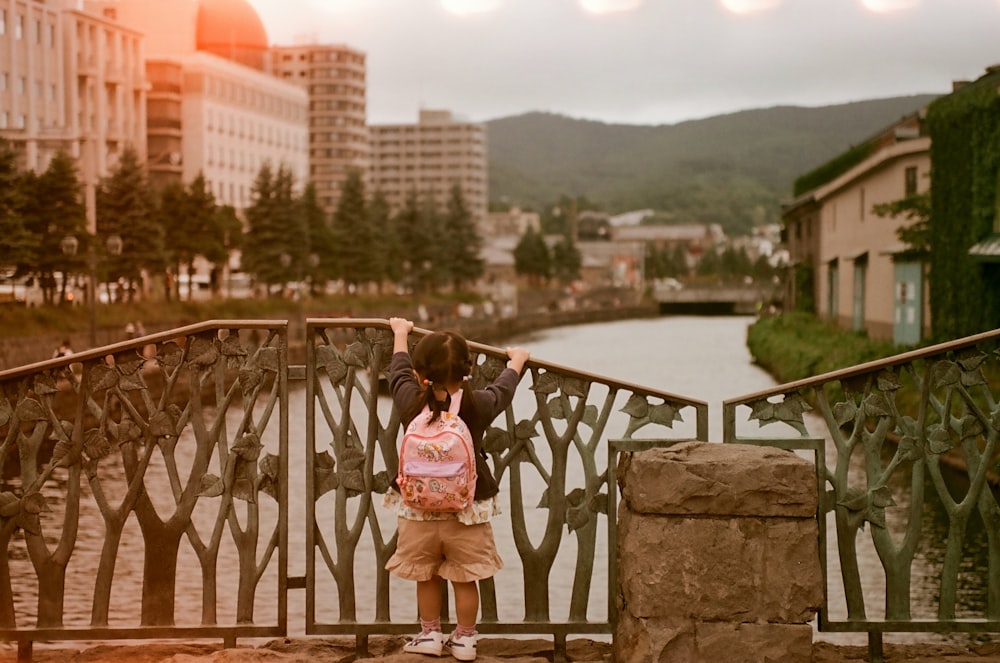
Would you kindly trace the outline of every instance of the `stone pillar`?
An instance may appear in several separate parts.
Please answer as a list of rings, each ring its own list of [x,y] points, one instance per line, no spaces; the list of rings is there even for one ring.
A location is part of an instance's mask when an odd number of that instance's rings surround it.
[[[812,660],[812,620],[822,601],[822,580],[818,554],[817,500],[814,464],[790,452],[766,447],[691,442],[623,456],[618,470],[623,493],[618,513],[618,587],[619,613],[615,636],[616,663],[685,662],[807,662]]]

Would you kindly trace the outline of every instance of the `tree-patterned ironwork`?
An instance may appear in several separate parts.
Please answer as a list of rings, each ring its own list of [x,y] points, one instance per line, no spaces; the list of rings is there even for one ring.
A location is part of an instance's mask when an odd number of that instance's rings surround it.
[[[1000,631],[1000,506],[998,502],[1000,407],[996,398],[1000,384],[999,330],[773,388],[724,402],[724,441],[797,447],[827,449],[819,464],[821,524],[833,517],[835,538],[824,555],[837,554],[847,618],[832,617],[828,600],[821,614],[820,629],[834,631],[870,631],[873,646],[880,649],[882,631]],[[930,497],[939,503],[947,521],[943,556],[936,568],[935,615],[914,615],[913,569],[918,555],[927,548],[927,512]],[[983,578],[985,601],[975,608],[960,601],[961,566],[971,542],[967,531],[972,517],[981,519],[988,571]],[[860,538],[866,529],[884,575],[885,595],[876,597],[864,579],[859,558]],[[736,434],[737,410],[762,427],[777,423],[799,435],[746,436]]]
[[[494,579],[481,582],[482,628],[489,632],[522,632],[526,623],[536,632],[565,637],[565,633],[608,632],[611,624],[588,622],[589,595],[595,574],[595,553],[601,521],[607,523],[608,497],[608,439],[637,436],[680,437],[672,428],[686,410],[698,423],[693,435],[705,440],[706,403],[532,359],[518,389],[534,398],[516,400],[486,431],[483,445],[506,499],[502,505],[523,571],[523,623],[501,621]],[[310,422],[307,522],[307,632],[316,634],[398,632],[413,628],[414,614],[391,614],[390,578],[383,567],[395,549],[395,515],[379,506],[397,469],[401,421],[389,399],[385,381],[394,341],[386,320],[310,320],[307,368],[307,418]],[[558,553],[570,536],[575,539],[575,558],[569,604],[557,606],[567,621],[553,620],[551,577]],[[480,389],[491,383],[507,365],[504,350],[471,342],[474,357],[473,386]],[[374,615],[364,620],[355,604],[358,575],[376,578]],[[317,613],[318,583],[331,576],[337,597],[337,616],[324,620]],[[529,511],[545,513],[540,533],[531,531],[526,521]],[[539,501],[529,502],[529,479],[543,484]],[[373,558],[360,560],[356,554],[361,543],[373,546]],[[428,331],[415,329],[409,338],[411,347]]]
[[[210,635],[227,639],[284,633],[286,565],[287,365],[286,322],[217,320],[0,373],[0,467],[4,468],[0,499],[0,633],[7,640],[60,639]],[[201,576],[200,596],[185,597],[185,605],[201,604],[200,617],[177,626],[178,557],[184,547],[194,553]],[[91,573],[72,573],[84,508],[97,514],[102,527],[100,550],[89,554],[98,561]],[[126,546],[132,555],[141,546],[141,579],[123,587],[116,571]],[[89,620],[66,623],[64,602],[68,592],[91,596]],[[255,626],[255,607],[265,572],[275,585],[268,589],[271,624]],[[16,607],[14,597],[26,594],[36,581],[34,620]],[[219,559],[225,539],[233,542],[236,560],[232,568]],[[234,595],[232,604],[221,605],[220,587]],[[112,614],[112,598],[130,605]],[[220,608],[235,618],[229,623],[219,617]],[[265,515],[260,508],[263,500],[272,502]]]

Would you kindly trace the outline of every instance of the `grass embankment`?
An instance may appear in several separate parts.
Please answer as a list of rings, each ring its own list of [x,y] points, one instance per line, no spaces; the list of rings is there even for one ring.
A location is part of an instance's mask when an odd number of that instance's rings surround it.
[[[285,298],[219,299],[191,302],[146,301],[97,306],[97,329],[122,330],[128,322],[142,321],[148,331],[168,329],[213,319],[236,320],[251,320],[292,319],[302,317],[383,317],[390,315],[412,315],[418,305],[413,296],[329,296],[306,298],[301,303]],[[91,313],[86,306],[4,306],[0,315],[0,337],[23,337],[27,336],[77,333],[88,328]],[[456,304],[469,298],[438,296],[421,299],[430,313],[439,315],[452,311]]]
[[[887,341],[875,341],[862,334],[837,328],[819,320],[809,314],[792,313],[773,317],[762,317],[749,327],[747,345],[757,364],[766,370],[780,383],[790,382],[898,354],[904,350]]]

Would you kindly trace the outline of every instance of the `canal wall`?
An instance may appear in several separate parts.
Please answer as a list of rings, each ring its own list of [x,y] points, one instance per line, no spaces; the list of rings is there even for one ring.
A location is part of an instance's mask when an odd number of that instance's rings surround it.
[[[656,303],[625,306],[614,306],[528,314],[511,317],[495,317],[443,318],[428,322],[420,322],[415,311],[397,311],[385,313],[385,317],[392,315],[408,315],[416,321],[417,326],[433,329],[455,329],[471,340],[490,345],[501,344],[507,339],[535,331],[554,327],[629,319],[657,317],[659,313]],[[63,340],[69,340],[72,347],[78,350],[86,348],[88,332],[84,330],[78,333],[58,333],[0,338],[0,370],[10,369],[49,359]],[[302,321],[292,319],[289,330],[289,361],[295,365],[305,362]],[[147,325],[147,333],[154,333],[184,326],[192,322],[188,321],[174,325]],[[124,331],[117,337],[107,334],[99,335],[98,341],[109,344],[125,340]]]

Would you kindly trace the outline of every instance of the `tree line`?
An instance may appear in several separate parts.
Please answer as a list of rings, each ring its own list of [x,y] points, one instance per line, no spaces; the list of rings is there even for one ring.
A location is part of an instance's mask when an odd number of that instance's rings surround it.
[[[260,291],[275,295],[284,293],[289,283],[307,284],[314,291],[336,281],[349,291],[382,290],[388,286],[415,292],[436,292],[444,288],[462,289],[483,276],[482,238],[457,184],[442,207],[429,195],[412,191],[395,215],[380,190],[367,195],[361,171],[351,170],[342,188],[339,204],[331,216],[322,211],[313,183],[299,187],[288,167],[263,164],[252,186],[251,204],[240,214],[231,206],[219,203],[202,173],[188,183],[171,183],[155,190],[149,184],[145,168],[134,148],[125,148],[113,170],[96,186],[96,235],[88,232],[84,188],[71,157],[57,153],[43,173],[18,169],[16,154],[6,142],[0,142],[0,267],[7,278],[35,280],[46,303],[65,301],[68,283],[94,266],[99,282],[118,282],[124,298],[130,299],[153,283],[162,282],[166,299],[180,298],[179,273],[192,274],[199,255],[214,265],[212,287],[219,290],[222,267],[235,250],[241,253],[241,270],[249,275]],[[108,251],[107,239],[113,236],[121,238],[116,251]]]

